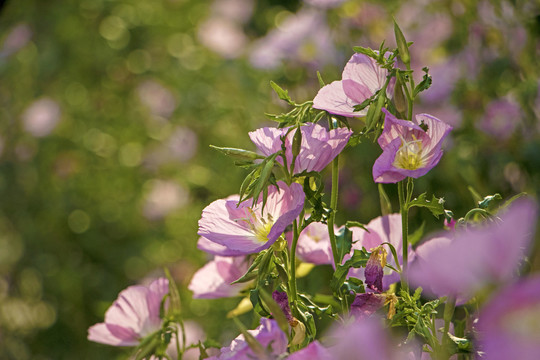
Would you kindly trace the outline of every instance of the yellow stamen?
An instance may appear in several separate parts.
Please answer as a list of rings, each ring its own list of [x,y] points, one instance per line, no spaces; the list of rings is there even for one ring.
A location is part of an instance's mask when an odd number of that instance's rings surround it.
[[[427,158],[426,154],[423,154],[423,145],[421,140],[419,140],[413,135],[413,140],[409,141],[405,140],[401,135],[402,144],[396,154],[393,164],[395,167],[408,170],[415,170],[425,166],[427,162]]]

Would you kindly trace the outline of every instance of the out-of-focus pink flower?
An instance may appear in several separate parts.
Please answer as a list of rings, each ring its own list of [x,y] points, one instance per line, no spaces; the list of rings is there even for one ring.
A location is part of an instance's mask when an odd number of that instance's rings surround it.
[[[354,106],[360,104],[365,100],[369,98],[384,86],[388,73],[386,69],[380,67],[374,59],[363,54],[354,54],[344,68],[341,81],[335,81],[321,88],[313,101],[313,107],[317,109],[325,110],[333,114],[349,117],[355,117],[367,115],[367,108],[357,112],[354,111]],[[392,93],[392,85],[386,90],[389,97]]]
[[[238,296],[243,289],[245,288],[246,284],[230,284],[234,281],[240,278],[249,268],[244,256],[236,257],[225,257],[217,256],[205,265],[195,273],[188,287],[193,293],[193,298],[205,298],[209,299]]]
[[[352,250],[365,248],[369,251],[379,246],[385,242],[392,244],[396,250],[400,264],[402,263],[402,223],[400,214],[391,214],[384,216],[375,218],[369,222],[366,227],[369,232],[359,228],[353,228],[353,243]],[[384,268],[384,276],[382,280],[382,291],[387,291],[390,285],[400,280],[399,274],[388,268]],[[364,273],[365,269],[361,268],[354,268],[349,271],[349,276],[354,276],[364,281],[365,277]],[[396,268],[396,263],[392,253],[386,245],[383,245],[387,251],[386,263]],[[414,252],[409,244],[408,256],[409,264],[414,258]]]
[[[501,215],[499,220],[481,226],[465,229],[459,229],[454,232],[446,232],[427,241],[416,249],[416,260],[409,269],[409,280],[415,286],[420,286],[428,293],[438,297],[445,296],[455,296],[459,302],[463,302],[470,298],[480,289],[491,284],[501,284],[511,280],[529,248],[533,237],[536,220],[536,206],[531,199],[520,199],[511,205],[506,212]]]
[[[143,208],[143,213],[146,218],[153,220],[162,218],[171,212],[184,206],[188,203],[189,198],[189,194],[187,190],[176,183],[172,181],[157,180],[153,180],[150,190],[146,198],[146,201]]]
[[[241,55],[244,48],[247,42],[247,38],[242,29],[241,26],[230,20],[218,17],[212,17],[205,22],[199,27],[198,36],[201,42],[204,46],[225,58],[235,58]]]
[[[255,42],[250,57],[250,61],[255,68],[270,69],[278,67],[283,60],[293,60],[315,66],[335,61],[336,57],[336,53],[326,21],[324,14],[314,9],[301,9],[300,11],[287,17],[277,28],[272,30],[263,38]]]
[[[269,351],[268,358],[276,358],[287,351],[288,343],[287,335],[279,328],[279,326],[275,320],[265,318],[261,318],[260,323],[261,325],[254,330],[247,330],[259,343],[262,351]],[[221,355],[219,356],[219,360],[245,360],[261,358],[261,356],[253,352],[246,341],[243,335],[240,335],[234,339],[228,347],[223,347],[221,350]]]
[[[60,107],[57,102],[49,98],[43,98],[33,102],[29,107],[27,107],[22,115],[22,119],[24,128],[27,132],[36,137],[43,137],[49,135],[57,125],[60,119],[61,112]]]
[[[216,0],[212,5],[212,9],[216,16],[222,17],[239,23],[243,23],[247,22],[250,18],[253,12],[254,6],[254,0]]]
[[[396,183],[408,177],[418,178],[424,175],[430,170],[437,165],[443,153],[441,144],[452,128],[440,120],[432,116],[425,114],[416,115],[413,121],[399,120],[385,109],[382,110],[386,114],[384,129],[378,140],[383,152],[375,162],[373,168],[373,180],[378,183]]]
[[[506,99],[499,99],[488,104],[483,117],[477,126],[483,131],[488,134],[503,140],[509,138],[513,133],[516,127],[522,120],[522,116],[519,105],[514,102]]]
[[[300,127],[302,135],[302,139],[300,151],[296,159],[294,171],[295,174],[305,171],[309,172],[314,171],[320,172],[343,150],[352,134],[351,130],[344,128],[333,129],[329,131],[317,124],[310,123]],[[284,129],[265,127],[249,133],[249,135],[252,141],[263,155],[268,156],[282,150],[282,142],[281,138],[287,134],[288,128]],[[296,130],[292,130],[288,135],[285,142],[287,165],[290,168],[292,161],[292,148],[293,138]],[[282,158],[278,156],[277,161],[283,164]]]
[[[136,346],[142,338],[160,329],[161,325],[160,311],[161,303],[164,297],[168,292],[168,280],[164,278],[159,278],[152,282],[148,287],[144,286],[131,286],[121,292],[112,305],[105,314],[105,322],[97,324],[89,328],[88,333],[88,339],[92,341],[115,346]]]
[[[152,114],[167,118],[172,114],[176,107],[176,101],[172,92],[158,82],[151,80],[147,80],[138,86],[137,90],[140,99],[143,104],[148,107]]]
[[[25,46],[30,40],[33,34],[28,24],[24,23],[20,23],[13,27],[7,36],[0,51],[0,58],[6,57],[16,52]]]
[[[213,202],[203,210],[202,217],[199,221],[199,235],[231,250],[244,254],[255,253],[270,247],[293,221],[298,217],[304,205],[305,195],[300,184],[294,183],[289,186],[281,181],[277,182],[280,191],[273,186],[269,186],[267,201],[263,210],[262,195],[252,208],[249,200],[238,205],[236,200],[221,199]]]
[[[291,354],[286,360],[333,360],[335,359],[332,355],[328,349],[323,346],[316,340],[315,340],[306,347],[298,351]]]
[[[296,252],[299,259],[304,262],[320,265],[325,264],[333,264],[333,258],[327,225],[315,222],[308,225],[300,234],[298,240]],[[287,240],[292,243],[292,236],[288,236]]]
[[[480,350],[485,353],[485,358],[491,360],[505,360],[509,359],[534,360],[540,358],[540,330],[539,326],[540,310],[540,275],[535,275],[503,289],[491,299],[479,312],[478,332],[479,346]]]
[[[342,4],[345,0],[304,0],[304,2],[310,5],[320,8],[327,9],[336,7]]]

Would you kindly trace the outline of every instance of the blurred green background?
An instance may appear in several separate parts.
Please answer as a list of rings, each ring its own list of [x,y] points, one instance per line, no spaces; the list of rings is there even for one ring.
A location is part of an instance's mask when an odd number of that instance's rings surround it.
[[[468,185],[484,196],[499,191],[505,198],[526,190],[535,197],[540,187],[539,91],[540,19],[539,4],[533,1],[360,1],[326,0],[287,1],[265,0],[97,0],[65,1],[11,0],[2,7],[0,31],[0,359],[124,359],[130,352],[86,341],[87,327],[103,320],[103,314],[122,288],[162,274],[162,266],[168,266],[181,287],[185,317],[196,321],[210,337],[219,340],[236,336],[233,326],[223,334],[224,314],[236,306],[238,299],[192,301],[186,287],[192,275],[208,258],[195,248],[197,224],[202,209],[213,200],[235,193],[246,173],[208,145],[254,148],[246,132],[270,123],[263,113],[287,110],[272,92],[268,81],[275,80],[299,102],[312,99],[318,90],[317,69],[328,83],[338,79],[354,45],[378,47],[382,39],[393,45],[392,15],[396,18],[408,40],[412,42],[413,64],[420,78],[422,66],[429,66],[434,86],[424,93],[414,112],[427,112],[455,126],[440,164],[416,184],[416,193],[427,191],[446,198],[446,206],[459,217],[474,205]],[[380,214],[378,194],[371,177],[371,166],[381,152],[377,145],[367,142],[345,151],[341,178],[339,224],[348,219],[366,223]],[[427,231],[443,227],[441,222],[422,211],[414,212],[413,227],[425,222]],[[394,197],[395,187],[386,185],[387,192]],[[532,256],[532,268],[539,268]]]

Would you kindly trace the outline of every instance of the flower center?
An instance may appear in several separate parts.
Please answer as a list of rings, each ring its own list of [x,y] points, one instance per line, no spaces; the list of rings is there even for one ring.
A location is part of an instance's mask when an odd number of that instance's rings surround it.
[[[395,167],[408,170],[415,170],[425,166],[427,162],[427,158],[423,153],[423,148],[422,141],[417,139],[413,134],[413,140],[407,141],[401,136],[402,144],[396,154],[393,164]]]
[[[250,208],[245,208],[245,218],[236,219],[235,221],[243,221],[247,226],[254,234],[256,239],[261,242],[265,242],[268,241],[268,236],[274,223],[273,218],[271,214],[267,214],[266,218],[257,216],[254,211]]]

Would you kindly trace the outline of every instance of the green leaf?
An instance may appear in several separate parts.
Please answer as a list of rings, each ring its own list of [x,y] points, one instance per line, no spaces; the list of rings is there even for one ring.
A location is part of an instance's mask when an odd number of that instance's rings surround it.
[[[368,56],[376,60],[378,60],[379,56],[377,53],[377,52],[370,48],[367,48],[359,46],[355,46],[354,48],[353,46],[353,51],[355,51],[357,53],[363,54]]]
[[[483,200],[482,196],[471,186],[468,186],[468,189],[472,196],[475,203],[477,203]]]
[[[253,199],[252,206],[256,204],[263,189],[268,187],[268,182],[272,173],[276,157],[280,153],[278,152],[266,158],[261,165],[261,172],[260,176],[257,181],[252,195]],[[263,193],[263,197],[262,208],[264,208],[266,201],[266,197]]]
[[[396,78],[396,81],[394,89],[394,97],[393,99],[395,106],[396,111],[402,114],[406,114],[408,106],[407,100],[405,96],[403,88],[404,86],[403,81],[398,71]]]
[[[352,232],[346,227],[341,227],[336,234],[336,241],[338,256],[338,263],[341,263],[343,258],[346,254],[350,253],[352,245]]]
[[[317,71],[317,76],[319,83],[319,84],[321,88],[325,86],[326,85],[322,78],[322,77],[319,71]]]
[[[419,197],[414,199],[407,204],[407,208],[409,209],[412,207],[423,207],[429,209],[436,218],[438,219],[439,216],[444,214],[444,202],[445,202],[443,198],[437,198],[433,195],[431,200],[426,200],[426,193],[422,193]]]
[[[500,208],[502,209],[507,207],[516,200],[524,196],[529,195],[525,192],[522,192],[516,195],[515,195],[505,202]]]
[[[283,89],[273,81],[270,81],[271,86],[276,93],[280,99],[285,101],[291,105],[295,105],[295,104],[292,100],[288,94],[288,91]]]
[[[408,44],[403,34],[396,21],[394,19],[394,31],[396,42],[398,48],[399,54],[399,56],[403,62],[403,63],[407,65],[407,68],[409,68],[410,60],[410,56],[408,46]]]
[[[345,225],[348,228],[355,227],[359,227],[363,229],[363,230],[368,232],[369,234],[369,230],[366,227],[366,225],[357,221],[347,221]]]
[[[259,290],[257,289],[252,289],[249,294],[250,300],[252,304],[253,308],[253,309],[259,316],[264,317],[270,317],[270,311],[264,307],[259,296]]]
[[[422,69],[425,73],[423,79],[415,88],[413,91],[413,98],[415,97],[421,92],[426,90],[431,86],[432,82],[432,78],[428,73],[429,70],[426,66]]]
[[[265,157],[256,153],[252,151],[242,149],[225,147],[219,147],[212,145],[210,145],[210,147],[219,151],[226,155],[239,160],[245,160],[243,161],[249,160],[264,159]]]
[[[249,281],[256,277],[258,274],[257,268],[263,259],[264,258],[270,256],[269,253],[272,251],[267,249],[260,252],[255,259],[244,275],[243,275],[238,279],[232,282],[231,285],[233,284],[242,283]]]
[[[365,108],[370,105],[370,104],[373,100],[373,97],[368,97],[370,98],[365,99],[362,103],[354,106],[354,111],[357,112],[361,111]]]
[[[343,284],[348,273],[350,268],[352,267],[354,268],[365,267],[370,255],[365,249],[359,250],[355,249],[352,257],[343,264],[338,266],[335,271],[330,285],[334,293],[338,294],[340,289]]]
[[[488,209],[492,203],[498,200],[502,200],[502,196],[498,193],[495,193],[497,194],[485,196],[483,200],[478,202],[478,206],[483,209]]]
[[[386,215],[392,214],[392,206],[389,198],[386,192],[385,192],[383,184],[379,183],[378,186],[380,204],[381,208],[381,212],[383,216]]]
[[[176,319],[180,318],[181,310],[181,305],[179,293],[176,283],[172,277],[168,269],[164,268],[165,275],[168,280],[169,288],[169,307],[166,315],[172,316]],[[163,299],[162,306],[163,306],[164,301]]]
[[[452,342],[455,346],[454,352],[452,353],[471,353],[475,350],[474,349],[472,341],[466,338],[462,338],[458,337],[455,336],[450,333],[446,333]]]

